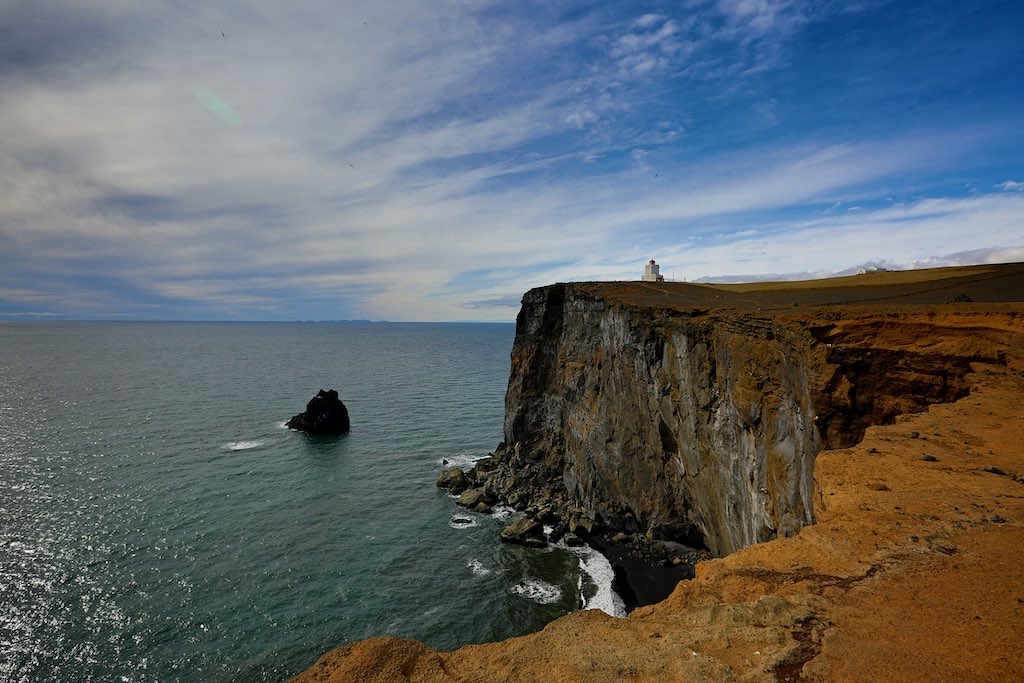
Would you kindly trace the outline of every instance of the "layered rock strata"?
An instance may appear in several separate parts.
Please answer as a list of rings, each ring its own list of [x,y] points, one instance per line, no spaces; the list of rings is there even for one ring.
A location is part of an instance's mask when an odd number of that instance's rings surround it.
[[[528,291],[518,321],[506,402],[505,441],[495,454],[468,473],[472,485],[561,531],[602,532],[607,538],[630,543],[664,562],[675,542],[722,556],[750,544],[792,534],[813,521],[811,501],[814,456],[822,449],[856,444],[868,425],[890,423],[897,415],[965,396],[971,361],[1001,364],[1021,330],[1012,313],[963,309],[951,306],[917,310],[842,305],[808,310],[773,310],[747,305],[691,306],[684,295],[670,305],[649,306],[644,288],[606,284],[562,284]]]

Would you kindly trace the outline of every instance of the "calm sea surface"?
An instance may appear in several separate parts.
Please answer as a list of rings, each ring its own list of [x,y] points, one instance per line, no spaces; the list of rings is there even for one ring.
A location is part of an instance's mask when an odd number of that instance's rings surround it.
[[[498,544],[498,531],[509,520],[463,513],[433,484],[445,458],[460,465],[487,454],[501,440],[503,405],[514,326],[473,324],[183,323],[64,323],[0,323],[0,681],[280,681],[312,664],[327,649],[353,640],[386,634],[417,638],[440,650],[531,632],[557,616],[585,605],[611,608],[607,563],[587,549],[534,551]],[[352,433],[340,438],[311,437],[282,427],[321,388],[337,388],[352,415]],[[470,527],[451,522],[456,513],[472,519]]]

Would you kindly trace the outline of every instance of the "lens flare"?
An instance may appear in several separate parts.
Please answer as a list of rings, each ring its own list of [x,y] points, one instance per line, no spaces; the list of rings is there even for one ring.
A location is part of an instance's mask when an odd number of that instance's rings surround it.
[[[236,125],[240,122],[240,118],[233,108],[219,97],[210,91],[203,89],[196,90],[196,96],[206,109],[223,122],[230,125]]]

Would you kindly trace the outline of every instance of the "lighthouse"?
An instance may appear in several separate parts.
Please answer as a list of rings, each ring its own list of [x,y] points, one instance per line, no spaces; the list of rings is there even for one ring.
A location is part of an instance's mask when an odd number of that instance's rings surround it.
[[[644,273],[641,280],[645,282],[664,282],[664,277],[658,273],[660,269],[653,258],[645,266]]]

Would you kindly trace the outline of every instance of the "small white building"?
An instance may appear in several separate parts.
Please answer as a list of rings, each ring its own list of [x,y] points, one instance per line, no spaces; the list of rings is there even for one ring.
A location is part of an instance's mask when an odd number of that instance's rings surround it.
[[[659,272],[660,269],[653,258],[645,266],[644,274],[640,280],[647,282],[664,282],[664,277]]]
[[[857,271],[857,275],[862,275],[874,273],[885,272],[889,270],[883,267],[871,266],[869,267],[862,268]]]

